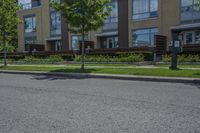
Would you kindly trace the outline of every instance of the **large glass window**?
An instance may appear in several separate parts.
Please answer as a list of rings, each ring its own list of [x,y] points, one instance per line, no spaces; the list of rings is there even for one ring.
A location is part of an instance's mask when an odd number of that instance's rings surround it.
[[[193,34],[195,33],[191,32],[186,32],[185,35],[185,43],[188,44],[192,44],[193,43],[193,39],[194,35]]]
[[[51,35],[53,36],[62,34],[61,33],[61,14],[62,13],[58,12],[53,11],[53,13],[52,11],[50,17],[51,15],[51,22],[50,20],[51,24]]]
[[[116,36],[112,36],[108,37],[102,37],[101,40],[101,48],[107,48],[111,49],[114,48],[118,48],[119,46],[118,41],[118,37]]]
[[[26,45],[29,44],[36,44],[37,39],[36,36],[31,36],[33,37],[25,37],[24,41],[25,39],[25,43]]]
[[[35,1],[29,0],[18,0],[18,4],[23,8],[21,9],[30,9],[34,7],[40,6],[41,4],[40,0],[33,0]]]
[[[24,20],[24,27],[25,29],[24,28],[25,33],[37,32],[36,31],[36,17],[34,16],[28,16],[30,17],[25,17]]]
[[[21,5],[22,4],[31,3],[31,0],[18,0],[18,4]]]
[[[133,0],[133,19],[137,20],[150,18],[155,17],[159,16],[158,15],[158,0]]]
[[[197,0],[181,0],[181,21],[184,22],[193,22],[199,20],[200,20],[200,14],[198,6]]]
[[[31,9],[31,0],[18,0],[18,6],[19,4],[22,8],[23,9]]]
[[[183,34],[183,38],[184,44],[200,44],[200,31],[186,31],[181,34],[182,36]]]
[[[117,0],[112,0],[110,4],[112,8],[112,10],[110,16],[106,19],[105,23],[111,23],[118,22],[118,4]]]
[[[148,29],[144,29],[134,30],[132,34],[133,41],[133,45],[135,46],[146,45],[152,45],[153,47],[154,43],[154,34],[155,36],[158,32],[158,28],[150,28]]]
[[[24,44],[25,48],[24,50],[26,51],[30,50],[29,49],[30,44],[36,44],[37,42],[37,37],[35,36],[25,36],[24,38],[24,42],[25,46]]]
[[[28,50],[27,45],[30,44],[36,44],[37,39],[36,32],[36,19],[35,15],[31,15],[33,16],[26,16],[24,19],[24,36],[25,50]]]
[[[79,42],[82,41],[82,36],[80,35],[73,35],[72,37],[71,35],[71,40],[72,50],[79,50]],[[88,40],[88,35],[85,35],[85,40]]]
[[[50,26],[51,32],[51,36],[57,36],[61,35],[61,13],[56,11],[55,10],[52,6],[50,9],[50,24],[51,28]],[[61,0],[57,0],[58,3],[61,3]],[[49,1],[51,2],[52,0]]]

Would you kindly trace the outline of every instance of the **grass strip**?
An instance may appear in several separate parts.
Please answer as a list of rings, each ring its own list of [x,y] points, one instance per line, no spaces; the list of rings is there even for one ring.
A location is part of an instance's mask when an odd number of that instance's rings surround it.
[[[196,78],[200,78],[200,70],[188,70],[184,69],[176,70],[171,70],[164,68],[87,68],[83,71],[80,70],[80,68],[68,67],[62,66],[64,67],[45,67],[39,66],[41,67],[31,66],[11,66],[3,67],[4,66],[0,67],[0,70],[9,70],[28,71],[36,71],[53,72],[57,72],[76,73],[89,73],[114,74],[134,75],[149,76],[155,76],[174,77],[187,77]]]

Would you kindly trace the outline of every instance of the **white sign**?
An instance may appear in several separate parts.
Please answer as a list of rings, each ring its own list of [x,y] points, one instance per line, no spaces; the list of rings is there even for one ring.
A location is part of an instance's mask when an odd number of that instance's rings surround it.
[[[180,47],[180,41],[175,41],[174,43],[174,47]]]

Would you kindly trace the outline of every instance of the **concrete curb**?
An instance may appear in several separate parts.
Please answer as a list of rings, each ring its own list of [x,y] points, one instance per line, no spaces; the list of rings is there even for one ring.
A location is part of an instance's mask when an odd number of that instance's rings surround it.
[[[164,82],[179,83],[199,83],[200,85],[200,78],[191,78],[173,77],[168,77],[150,76],[142,76],[126,75],[122,75],[104,74],[95,74],[77,73],[70,73],[56,72],[52,72],[34,71],[23,71],[5,70],[0,70],[0,73],[9,74],[19,74],[36,75],[53,76],[60,76],[68,78],[74,78],[78,79],[91,78],[108,79],[114,79],[125,80],[142,81],[160,82]]]

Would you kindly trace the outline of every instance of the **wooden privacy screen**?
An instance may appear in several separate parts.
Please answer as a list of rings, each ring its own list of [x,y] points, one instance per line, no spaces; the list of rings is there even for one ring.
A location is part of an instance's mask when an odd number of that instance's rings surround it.
[[[159,35],[155,35],[154,38],[154,40],[156,48],[156,55],[164,55],[166,53],[167,47],[167,40],[166,36]]]

